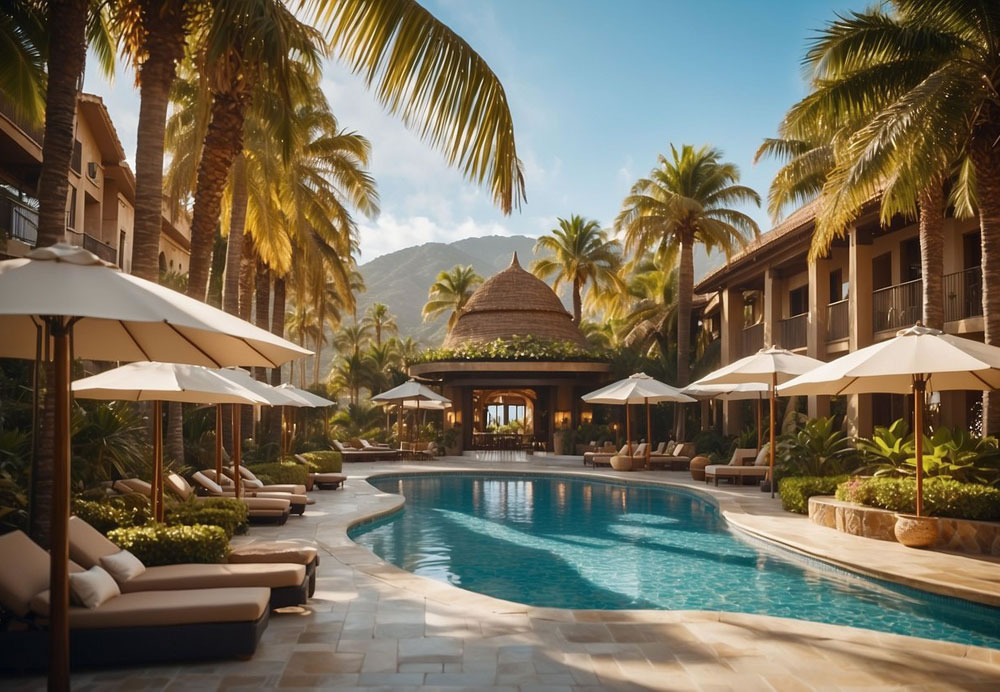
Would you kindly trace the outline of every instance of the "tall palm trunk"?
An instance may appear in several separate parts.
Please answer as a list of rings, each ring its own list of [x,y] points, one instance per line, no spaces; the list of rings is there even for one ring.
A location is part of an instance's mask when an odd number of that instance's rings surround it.
[[[245,155],[241,152],[235,159],[232,172],[233,179],[230,228],[228,237],[223,299],[223,310],[238,317],[240,313],[240,288],[241,268],[248,198]]]
[[[284,277],[275,277],[273,289],[273,304],[271,318],[271,332],[275,335],[284,338],[286,312],[286,282]],[[271,383],[274,387],[280,385],[282,381],[282,376],[281,367],[271,369]]]
[[[270,326],[270,274],[268,266],[258,257],[256,264],[255,291],[255,315],[254,322],[256,326],[264,330],[269,330]],[[266,382],[266,367],[255,367],[255,373],[256,379],[262,382]]]
[[[47,25],[50,36],[59,36],[49,47],[43,155],[39,184],[38,246],[46,246],[64,240],[68,190],[68,174],[74,143],[74,125],[78,93],[86,57],[86,26],[89,4],[88,0],[52,0],[48,5]],[[32,466],[30,497],[29,532],[42,547],[49,546],[53,491],[55,403],[49,390],[43,403],[39,444]],[[55,369],[51,363],[45,363],[45,381],[50,389],[55,378]]]
[[[325,328],[325,302],[324,297],[321,292],[317,307],[317,333],[315,354],[313,358],[313,386],[319,385],[320,369],[320,365]]]
[[[982,299],[985,339],[986,344],[1000,345],[1000,151],[994,145],[996,133],[991,132],[979,139],[970,149],[976,173],[981,235]],[[985,393],[983,397],[983,435],[1000,432],[1000,395]]]
[[[254,287],[254,280],[256,269],[256,253],[252,235],[244,234],[240,259],[239,278],[239,317],[246,321],[250,321],[252,313],[252,307]]]
[[[937,180],[920,192],[919,203],[919,234],[921,254],[923,302],[922,313],[924,325],[936,329],[944,329],[943,257],[944,246],[943,231],[945,208],[945,199],[943,181]]]
[[[142,47],[146,57],[139,69],[140,107],[137,131],[136,164],[136,185],[133,230],[132,273],[155,282],[158,277],[158,257],[162,215],[164,139],[165,127],[170,91],[176,75],[176,66],[184,52],[187,15],[186,0],[141,0],[140,13],[145,34]]]
[[[694,280],[693,238],[691,231],[685,231],[681,237],[680,248],[680,259],[678,271],[677,326],[677,384],[682,388],[689,383],[691,332],[691,317]],[[681,408],[677,406],[677,415],[675,426],[676,440],[681,441],[685,439],[685,417]]]
[[[183,404],[179,402],[167,402],[165,406],[167,417],[164,442],[164,452],[167,457],[183,465],[185,459],[183,431]]]
[[[210,268],[212,264],[214,238],[220,215],[222,195],[235,157],[242,150],[244,122],[250,99],[248,90],[238,88],[230,91],[216,93],[213,98],[210,121],[205,138],[198,170],[191,227],[191,254],[187,294],[199,300],[205,300]]]
[[[582,281],[578,278],[574,278],[573,283],[572,299],[573,303],[573,321],[575,325],[579,326],[582,319]]]

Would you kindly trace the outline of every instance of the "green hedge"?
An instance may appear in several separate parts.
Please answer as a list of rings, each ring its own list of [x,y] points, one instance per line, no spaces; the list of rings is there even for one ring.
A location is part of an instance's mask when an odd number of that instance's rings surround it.
[[[846,474],[836,476],[812,476],[790,477],[781,478],[778,483],[778,490],[785,510],[802,514],[808,514],[808,501],[811,496],[826,495],[833,495],[840,484],[847,480]]]
[[[77,499],[72,502],[72,513],[105,535],[114,529],[144,525],[151,519],[147,503],[145,507],[127,502],[117,498],[110,498],[104,501],[94,501]]]
[[[292,484],[307,485],[309,470],[304,466],[294,462],[273,462],[247,466],[264,484]]]
[[[929,515],[987,521],[1000,521],[1000,489],[939,478],[924,479],[924,512]],[[850,480],[839,485],[836,494],[837,499],[904,513],[914,513],[916,506],[916,479],[882,478],[859,478]]]
[[[213,498],[204,500],[173,504],[166,507],[165,520],[168,525],[207,525],[218,526],[224,530],[229,538],[236,534],[246,533],[248,526],[248,509],[247,504],[237,499],[223,498]]]
[[[407,361],[408,366],[417,363],[452,361],[587,361],[606,362],[611,358],[607,352],[583,346],[567,341],[542,339],[531,335],[517,335],[510,338],[483,343],[467,344],[452,349],[446,348],[430,349],[423,351]]]
[[[161,524],[150,524],[145,526],[114,529],[108,533],[108,538],[120,547],[131,552],[147,566],[187,563],[221,563],[226,561],[229,551],[229,539],[224,529],[218,526],[195,525],[168,526]]]
[[[321,451],[305,452],[299,455],[306,459],[308,463],[308,470],[311,472],[324,473],[338,473],[342,472],[342,457],[340,452],[332,451]]]

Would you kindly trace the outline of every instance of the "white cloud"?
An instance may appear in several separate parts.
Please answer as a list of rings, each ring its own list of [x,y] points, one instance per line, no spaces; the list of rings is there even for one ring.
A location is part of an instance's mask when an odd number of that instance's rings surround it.
[[[398,217],[388,212],[383,214],[374,222],[366,222],[359,224],[362,254],[360,260],[362,264],[379,256],[412,246],[432,242],[449,243],[465,238],[495,235],[508,236],[513,235],[510,229],[499,223],[481,223],[469,217],[454,225],[442,225],[426,216],[416,216]]]

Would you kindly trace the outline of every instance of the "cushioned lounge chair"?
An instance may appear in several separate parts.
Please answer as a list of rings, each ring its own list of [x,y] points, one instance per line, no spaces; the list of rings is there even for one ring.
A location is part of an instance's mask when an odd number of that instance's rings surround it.
[[[626,444],[618,451],[589,452],[584,454],[584,464],[594,466],[610,466],[610,461],[612,457],[617,455],[624,456],[628,454],[628,445]],[[632,446],[633,451],[637,446],[634,442]]]
[[[655,453],[651,455],[650,464],[650,468],[661,467],[669,468],[672,470],[684,470],[688,468],[691,460],[695,455],[695,447],[693,443],[681,443],[674,446],[670,454],[662,453]],[[669,446],[665,446],[664,451],[669,450]]]
[[[300,515],[304,513],[309,502],[308,498],[304,495],[276,492],[260,492],[248,490],[243,490],[240,497],[253,498],[263,498],[287,500],[290,504],[291,513]],[[225,488],[201,472],[196,472],[190,477],[202,491],[213,497],[235,497],[235,487]]]
[[[347,479],[346,475],[330,472],[310,472],[309,475],[317,488],[324,489],[339,489]],[[300,463],[308,467],[308,460],[301,455],[295,454],[295,459]]]
[[[309,584],[305,566],[301,564],[284,563],[206,564],[190,563],[146,567],[144,572],[118,585],[123,593],[142,591],[167,591],[181,589],[221,588],[230,587],[263,587],[271,590],[270,603],[273,608],[301,605],[307,602]],[[83,520],[74,516],[69,521],[70,558],[85,569],[101,564],[101,558],[119,553],[121,549]]]
[[[731,480],[735,484],[742,484],[748,481],[757,482],[767,477],[769,470],[768,444],[765,444],[759,452],[752,448],[736,448],[728,465],[710,465],[705,467],[705,482],[712,482],[718,487],[720,478]],[[746,463],[753,460],[751,464]]]
[[[308,596],[312,597],[315,593],[316,577],[320,560],[316,547],[291,540],[277,541],[256,541],[233,546],[228,557],[228,563],[233,564],[286,563],[299,564],[305,567],[308,584]]]
[[[245,658],[253,654],[268,621],[270,590],[258,587],[242,587],[121,593],[94,608],[71,606],[69,611],[71,664],[75,666],[127,665],[200,659]],[[11,673],[45,668],[48,664],[49,554],[19,530],[0,536],[0,607],[4,614],[0,628],[0,670]]]
[[[251,523],[271,523],[281,525],[285,524],[289,515],[291,506],[289,501],[281,499],[259,498],[240,498],[248,508],[248,517]],[[177,474],[169,474],[164,480],[164,488],[181,501],[198,501],[204,499],[197,496],[193,487]],[[114,482],[113,489],[121,494],[138,493],[147,497],[151,497],[151,488],[149,484],[139,479],[123,479]]]
[[[343,444],[340,441],[334,440],[333,445],[336,450],[341,453],[344,462],[354,462],[375,461],[383,459],[393,459],[399,457],[399,451],[390,449],[383,450],[377,449],[362,449]]]
[[[265,484],[254,476],[253,480],[243,478],[242,489],[255,493],[285,493],[305,496],[309,505],[315,501],[308,497],[305,486],[298,484]],[[202,473],[223,487],[227,492],[236,490],[233,477],[234,469],[224,467],[222,476],[217,478],[215,469],[202,469]]]

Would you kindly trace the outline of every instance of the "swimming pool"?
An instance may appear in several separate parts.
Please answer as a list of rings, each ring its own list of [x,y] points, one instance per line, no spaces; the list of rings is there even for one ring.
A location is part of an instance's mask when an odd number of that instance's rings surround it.
[[[349,536],[389,562],[411,572],[494,597],[537,606],[583,609],[668,609],[717,610],[774,615],[1000,648],[1000,610],[851,574],[735,532],[710,502],[684,489],[552,476],[428,474],[415,476],[375,478],[370,481],[377,489],[406,496],[405,509],[384,519],[354,527]]]

